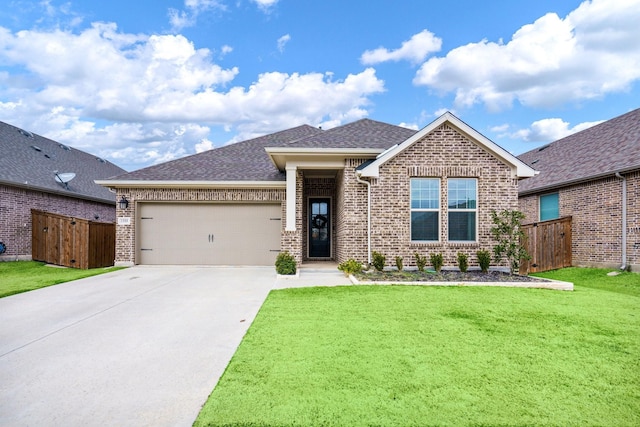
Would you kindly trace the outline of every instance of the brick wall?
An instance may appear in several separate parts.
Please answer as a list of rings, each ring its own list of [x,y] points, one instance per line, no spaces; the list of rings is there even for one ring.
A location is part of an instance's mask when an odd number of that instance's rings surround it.
[[[622,180],[613,176],[567,187],[554,191],[559,193],[559,216],[572,216],[572,261],[574,265],[615,268],[620,266],[622,261],[622,196]],[[627,258],[633,269],[640,270],[640,201],[640,172],[627,174]],[[539,220],[539,194],[523,196],[519,200],[520,210],[526,214],[525,223],[535,222]]]
[[[367,250],[367,187],[356,180],[355,169],[367,159],[346,159],[344,170],[339,172],[336,179],[336,210],[335,233],[336,237],[335,254],[336,261],[340,263],[352,258],[366,264],[368,259]]]
[[[0,185],[0,240],[7,246],[7,251],[0,256],[0,260],[31,259],[31,241],[32,237],[31,220],[31,209],[35,209],[67,216],[103,222],[115,222],[115,204],[102,203],[67,197],[59,195],[8,186]]]
[[[457,252],[466,252],[471,266],[477,265],[476,252],[481,249],[491,251],[494,243],[489,231],[492,226],[490,210],[517,209],[517,181],[511,177],[511,168],[446,124],[432,132],[381,167],[379,178],[372,180],[372,249],[385,255],[390,266],[396,256],[403,256],[405,266],[415,266],[414,253],[418,252],[427,256],[432,253],[443,253],[445,266],[457,266]],[[440,178],[440,241],[432,243],[412,243],[410,235],[410,179],[416,177]],[[478,242],[465,243],[448,242],[447,178],[469,177],[477,179],[477,226]],[[358,205],[355,223],[364,222],[362,216],[366,203]],[[356,191],[364,191],[364,186],[358,184]]]
[[[124,195],[129,201],[129,207],[125,210],[117,209],[117,217],[130,217],[130,225],[116,225],[116,265],[131,265],[135,264],[136,222],[136,203],[148,201],[185,202],[281,202],[282,206],[282,226],[284,231],[286,221],[285,189],[236,189],[232,190],[216,189],[149,189],[127,188],[118,190],[117,199]],[[299,264],[301,261],[301,239],[297,233],[283,231],[281,241],[281,249],[290,251]],[[299,178],[298,198],[302,200],[302,184]],[[298,208],[298,218],[296,222],[302,224],[301,209]]]

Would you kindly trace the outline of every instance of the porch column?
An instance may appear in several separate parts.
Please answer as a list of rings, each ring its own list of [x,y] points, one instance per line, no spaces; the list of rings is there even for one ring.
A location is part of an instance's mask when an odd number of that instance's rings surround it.
[[[294,165],[287,165],[286,168],[286,224],[285,231],[296,231],[296,189],[297,167]]]

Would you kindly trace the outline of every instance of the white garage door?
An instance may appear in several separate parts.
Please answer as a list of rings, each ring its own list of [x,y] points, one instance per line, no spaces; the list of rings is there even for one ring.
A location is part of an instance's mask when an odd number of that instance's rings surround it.
[[[280,204],[260,204],[142,203],[138,205],[138,231],[137,260],[138,264],[245,265],[273,265],[280,248],[281,222],[282,213]]]

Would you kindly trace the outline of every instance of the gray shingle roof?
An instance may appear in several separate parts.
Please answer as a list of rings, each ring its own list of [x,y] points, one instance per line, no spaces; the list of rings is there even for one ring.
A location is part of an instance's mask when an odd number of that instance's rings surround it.
[[[165,181],[284,181],[287,177],[274,166],[264,148],[283,146],[288,143],[324,132],[320,129],[307,125],[303,125],[291,129],[232,144],[204,152],[145,168],[115,177],[116,180]]]
[[[519,184],[519,194],[525,194],[555,188],[567,184],[584,181],[620,172],[640,169],[640,108],[630,112],[523,154],[517,157],[540,172],[537,176],[523,180]]]
[[[355,122],[343,125],[323,132],[317,135],[287,144],[288,147],[307,148],[363,148],[380,149],[384,150],[402,142],[416,133],[416,131],[406,128],[368,119],[362,119]]]
[[[93,182],[97,179],[104,179],[126,172],[122,168],[88,153],[87,153],[0,121],[0,184],[15,186],[41,191],[60,194],[71,197],[94,200],[104,202],[115,203],[115,195],[106,188]],[[54,179],[54,171],[61,173],[76,173],[75,178],[68,183],[68,189]]]

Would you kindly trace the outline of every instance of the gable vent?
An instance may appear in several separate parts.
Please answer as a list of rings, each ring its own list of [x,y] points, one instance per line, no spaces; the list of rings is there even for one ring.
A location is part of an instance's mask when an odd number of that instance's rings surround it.
[[[18,127],[18,132],[24,136],[26,137],[33,138],[34,138],[34,134],[26,130],[19,128]]]

